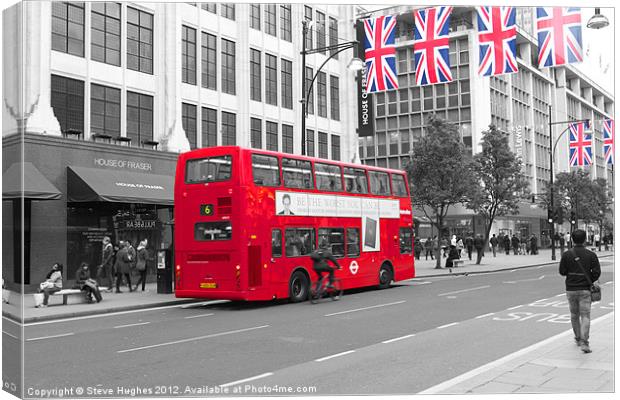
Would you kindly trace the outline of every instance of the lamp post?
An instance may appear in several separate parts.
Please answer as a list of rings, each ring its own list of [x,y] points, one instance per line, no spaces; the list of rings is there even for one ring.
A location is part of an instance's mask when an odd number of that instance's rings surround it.
[[[306,49],[306,39],[308,32],[308,21],[304,20],[302,23],[302,50],[300,53],[302,57],[302,99],[299,101],[302,103],[301,128],[301,154],[306,156],[306,128],[307,106],[309,97],[313,84],[322,68],[326,65],[328,61],[338,54],[347,49],[356,47],[359,43],[357,40],[333,44],[333,45],[318,48]],[[306,87],[306,55],[318,53],[330,52],[331,53],[315,72],[309,85],[309,88]],[[348,68],[355,71],[361,70],[364,66],[364,62],[355,56],[349,63]]]
[[[555,149],[559,140],[570,127],[570,125],[563,130],[558,136],[554,144],[552,126],[560,124],[570,124],[589,121],[589,119],[585,119],[570,121],[560,121],[552,122],[552,106],[549,105],[549,114],[548,120],[549,136],[550,150],[549,148],[550,164],[550,203],[551,213],[548,213],[550,217],[549,220],[551,227],[550,237],[551,239],[551,248],[552,252],[551,259],[556,260],[554,236],[555,236],[555,228],[553,216],[553,212],[555,211],[554,200],[554,164],[553,160]]]

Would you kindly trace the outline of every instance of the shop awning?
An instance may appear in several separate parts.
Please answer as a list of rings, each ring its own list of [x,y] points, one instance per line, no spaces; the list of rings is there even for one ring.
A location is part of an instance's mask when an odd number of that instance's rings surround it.
[[[100,201],[107,202],[137,203],[150,204],[173,205],[174,176],[148,174],[125,171],[69,166],[67,170],[68,202],[96,202]]]
[[[2,191],[3,200],[8,199],[17,199],[22,197],[26,199],[35,200],[56,200],[62,197],[61,192],[30,162],[14,163],[6,170],[2,177]],[[23,188],[22,185],[22,172],[23,174]]]

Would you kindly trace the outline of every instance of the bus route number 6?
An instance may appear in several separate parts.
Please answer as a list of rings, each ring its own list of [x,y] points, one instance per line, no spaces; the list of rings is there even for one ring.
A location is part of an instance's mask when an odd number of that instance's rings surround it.
[[[209,216],[213,215],[214,211],[214,209],[213,204],[202,204],[200,208],[200,214],[204,216]]]

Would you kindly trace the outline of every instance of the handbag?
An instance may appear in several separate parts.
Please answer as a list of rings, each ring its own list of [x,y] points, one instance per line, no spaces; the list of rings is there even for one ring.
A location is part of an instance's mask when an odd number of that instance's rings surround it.
[[[40,288],[41,292],[42,290],[52,288],[54,286],[53,282],[47,281],[43,281],[45,282],[40,283]]]
[[[588,274],[582,264],[581,265],[580,257],[578,257],[574,249],[571,249],[571,253],[580,268],[584,274],[590,286],[591,298],[592,302],[596,302],[601,300],[602,296],[601,289],[597,282],[593,283],[590,279]]]

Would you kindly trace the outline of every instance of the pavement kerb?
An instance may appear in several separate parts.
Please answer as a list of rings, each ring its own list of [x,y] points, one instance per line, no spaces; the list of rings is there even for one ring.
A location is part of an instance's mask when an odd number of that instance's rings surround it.
[[[513,270],[529,268],[555,264],[559,264],[559,260],[546,262],[523,266],[516,266],[501,268],[490,270],[481,270],[457,272],[452,272],[433,274],[416,275],[416,277],[412,279],[437,277],[448,276],[469,275],[474,274],[491,273],[509,270]],[[614,254],[610,254],[606,255],[602,255],[597,258],[613,257]],[[446,270],[447,268],[443,267],[437,270]],[[451,269],[457,269],[456,267]],[[464,267],[458,267],[461,268],[466,268]]]

